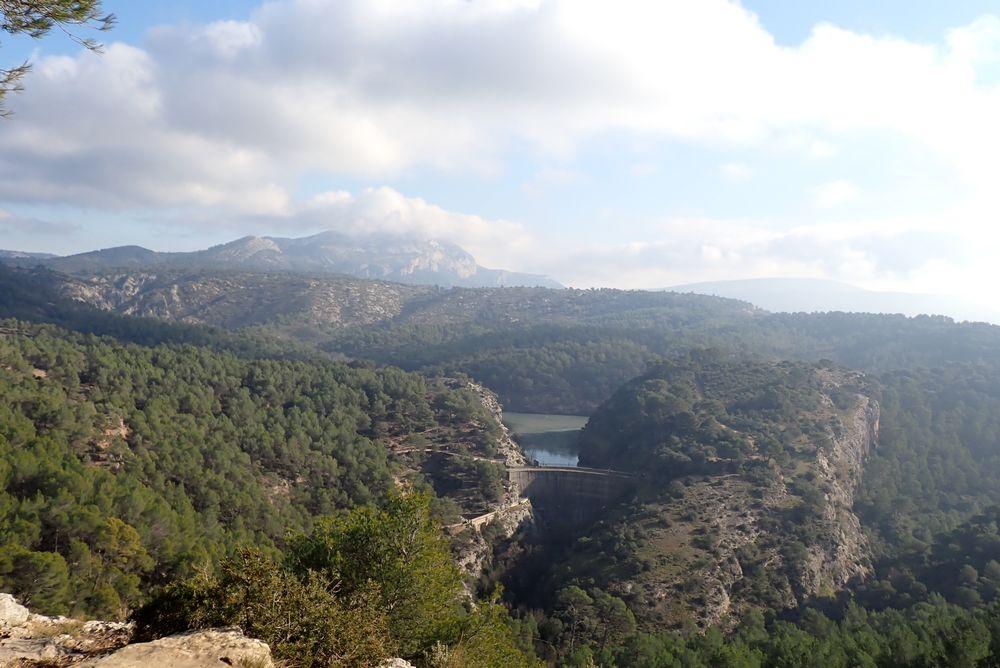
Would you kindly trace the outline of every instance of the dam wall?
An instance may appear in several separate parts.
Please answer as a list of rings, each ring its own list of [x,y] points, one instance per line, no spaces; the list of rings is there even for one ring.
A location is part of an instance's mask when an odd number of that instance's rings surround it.
[[[602,510],[620,500],[636,488],[635,476],[622,472],[574,467],[513,467],[508,469],[510,480],[519,488],[521,496],[530,499],[533,507],[550,523],[573,525],[583,523],[597,515]]]

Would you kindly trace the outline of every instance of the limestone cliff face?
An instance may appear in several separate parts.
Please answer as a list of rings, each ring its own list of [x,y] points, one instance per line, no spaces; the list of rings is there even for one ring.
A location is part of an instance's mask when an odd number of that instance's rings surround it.
[[[495,542],[511,538],[516,533],[530,525],[534,520],[533,509],[529,500],[521,498],[520,489],[508,478],[505,482],[505,489],[501,498],[491,511],[479,517],[468,520],[450,528],[462,542],[462,547],[456,556],[457,563],[467,575],[467,581],[476,582],[492,557]],[[475,393],[500,425],[501,433],[497,445],[506,467],[525,466],[528,460],[520,446],[513,440],[508,429],[502,422],[502,408],[497,395],[482,385],[470,381],[467,387]]]
[[[630,527],[646,538],[636,557],[642,564],[636,577],[612,581],[611,591],[637,602],[641,620],[651,627],[676,627],[693,618],[700,627],[734,624],[743,613],[756,608],[791,607],[810,597],[830,595],[871,572],[870,548],[852,507],[866,461],[876,446],[879,428],[879,405],[875,399],[859,393],[845,399],[844,388],[855,390],[860,377],[852,372],[817,369],[823,389],[819,408],[808,418],[826,427],[797,443],[799,457],[784,466],[760,456],[757,466],[741,471],[719,465],[718,474],[694,475],[680,479],[670,495],[648,504],[626,521]]]
[[[855,493],[861,481],[865,462],[877,443],[880,419],[880,408],[876,400],[867,397],[859,397],[857,404],[843,422],[844,431],[832,441],[829,451],[821,449],[817,452],[814,470],[825,495],[821,522],[828,530],[817,542],[809,547],[809,556],[799,578],[799,584],[802,591],[811,595],[819,595],[841,589],[853,579],[866,576],[871,572],[870,549],[857,517],[852,510]]]
[[[60,276],[55,286],[65,297],[123,315],[158,318],[163,320],[234,328],[271,323],[290,318],[296,319],[300,326],[325,328],[375,324],[398,315],[407,301],[422,293],[422,288],[374,281],[363,281],[331,277],[292,276],[280,274],[194,273],[165,270],[150,271],[111,272],[82,277]]]
[[[0,594],[0,666],[76,666],[92,668],[131,668],[137,666],[183,668],[212,668],[222,665],[250,665],[267,668],[274,666],[268,644],[246,636],[238,629],[208,629],[181,634],[146,643],[129,644],[132,633],[132,624],[106,621],[84,621],[63,617],[49,617],[32,613],[8,594]]]
[[[508,428],[503,422],[502,406],[497,395],[483,385],[473,382],[469,382],[467,387],[477,395],[484,406],[494,418],[500,426],[501,434],[498,440],[498,449],[506,463],[507,467],[524,466],[528,464],[528,459],[519,445],[514,441]]]

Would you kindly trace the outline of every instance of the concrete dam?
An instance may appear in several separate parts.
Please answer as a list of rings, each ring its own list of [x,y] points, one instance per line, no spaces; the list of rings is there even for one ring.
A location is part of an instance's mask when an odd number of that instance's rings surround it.
[[[637,482],[635,476],[624,472],[576,467],[558,467],[529,466],[508,468],[509,479],[517,485],[521,495],[531,500],[532,504],[548,521],[573,525],[585,522],[605,508],[620,500],[634,490]]]

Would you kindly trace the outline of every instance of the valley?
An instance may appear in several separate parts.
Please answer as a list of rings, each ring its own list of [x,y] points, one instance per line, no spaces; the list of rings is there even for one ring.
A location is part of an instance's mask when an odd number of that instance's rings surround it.
[[[0,0],[0,668],[1000,668],[1000,317],[996,179],[1000,166],[1000,8],[982,0],[949,3],[698,0],[611,2],[456,0],[408,3],[355,0]]]
[[[720,298],[631,291],[436,288],[344,277],[252,272],[129,271],[64,274],[48,270],[0,267],[3,379],[8,454],[6,547],[0,551],[0,586],[43,613],[110,618],[150,614],[174,586],[203,586],[190,578],[200,563],[225,576],[248,544],[268,555],[290,554],[289,532],[303,536],[344,513],[391,507],[396,494],[425,500],[428,524],[439,529],[455,602],[495,600],[507,649],[552,665],[640,665],[652,651],[709,663],[703,644],[716,635],[733,651],[777,656],[788,637],[816,642],[810,618],[847,625],[854,605],[866,606],[874,635],[919,627],[926,605],[974,627],[988,617],[999,589],[1000,540],[960,559],[952,569],[977,572],[958,582],[943,575],[939,541],[986,536],[1000,465],[999,329],[935,319],[843,314],[779,315]],[[388,630],[391,650],[420,662],[425,641],[409,626]],[[154,637],[176,628],[155,617],[144,623]],[[360,612],[361,598],[334,603]],[[274,578],[303,577],[282,565]]]

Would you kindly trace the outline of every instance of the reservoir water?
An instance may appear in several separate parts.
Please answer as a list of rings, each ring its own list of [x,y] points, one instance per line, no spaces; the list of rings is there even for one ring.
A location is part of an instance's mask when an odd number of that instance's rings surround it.
[[[503,420],[507,427],[511,430],[529,458],[536,460],[540,466],[577,466],[578,460],[577,438],[580,431],[589,419],[585,416],[504,412]]]

